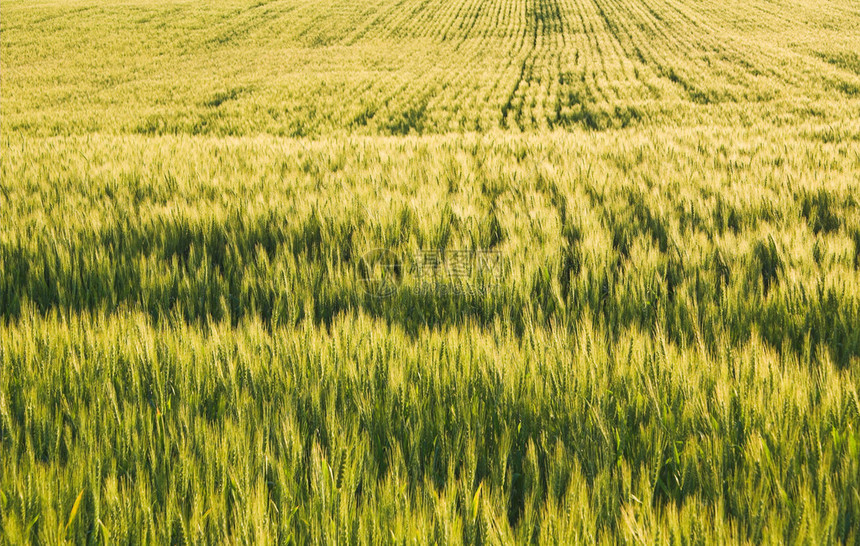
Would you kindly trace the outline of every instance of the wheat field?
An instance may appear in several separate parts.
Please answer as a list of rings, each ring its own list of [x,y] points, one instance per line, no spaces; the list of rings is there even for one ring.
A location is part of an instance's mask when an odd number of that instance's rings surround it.
[[[154,1],[150,0],[4,1],[0,13],[0,543],[589,544],[860,543],[860,5],[850,0],[394,0]]]

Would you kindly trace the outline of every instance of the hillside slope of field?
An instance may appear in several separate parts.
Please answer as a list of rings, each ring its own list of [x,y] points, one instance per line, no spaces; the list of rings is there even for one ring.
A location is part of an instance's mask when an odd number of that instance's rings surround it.
[[[782,126],[809,121],[827,123],[860,116],[860,7],[848,0],[723,2],[704,0],[378,0],[366,3],[349,0],[191,3],[185,2],[9,2],[3,4],[4,127],[30,134],[108,133],[317,136],[334,133],[394,134],[484,131],[496,128],[519,130],[703,124],[753,125],[764,119]]]
[[[857,543],[860,538],[860,9],[854,2],[662,0],[346,0],[200,3],[89,0],[42,2],[3,1],[0,39],[0,543],[316,543],[565,544],[588,543]]]

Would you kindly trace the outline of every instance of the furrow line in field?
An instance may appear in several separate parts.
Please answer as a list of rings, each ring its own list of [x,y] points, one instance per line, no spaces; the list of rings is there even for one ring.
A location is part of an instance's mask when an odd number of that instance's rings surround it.
[[[637,51],[641,54],[645,51],[651,51],[650,56],[655,65],[658,75],[674,84],[682,95],[697,103],[707,103],[720,95],[719,88],[711,87],[714,82],[701,76],[705,74],[712,74],[709,65],[698,58],[703,48],[702,38],[693,40],[691,36],[698,36],[693,30],[668,14],[644,2],[638,3],[625,3],[624,7],[628,14],[635,19],[632,10],[640,10],[644,21],[648,21],[652,29],[662,40],[664,48],[658,49],[658,45],[643,35],[638,41]],[[688,36],[690,39],[682,39],[678,36]],[[632,34],[636,32],[630,26]]]
[[[646,47],[649,52],[654,40],[637,40],[638,34],[642,33],[641,26],[638,33],[633,28],[634,24],[643,25],[632,14],[623,10],[627,7],[618,2],[606,1],[606,6],[611,6],[616,18],[605,17],[607,26],[611,28],[618,41],[619,45],[622,49],[625,60],[630,66],[630,80],[638,82],[636,90],[640,94],[629,97],[637,100],[656,99],[662,94],[655,82],[660,78],[645,57],[641,47]],[[599,8],[603,14],[606,8],[601,3]]]
[[[502,32],[493,34],[499,41],[489,41],[487,45],[492,52],[498,51],[497,57],[486,54],[487,58],[484,62],[490,63],[488,69],[493,76],[491,85],[481,94],[475,97],[477,103],[481,105],[482,112],[479,116],[481,125],[492,125],[504,128],[508,122],[507,116],[511,106],[510,98],[519,84],[523,72],[522,63],[519,58],[523,49],[526,45],[525,10],[524,0],[502,0],[496,3],[498,7],[493,24],[503,28]],[[513,93],[504,89],[511,86],[513,80]],[[494,49],[489,46],[498,43],[498,47]]]
[[[395,3],[388,2],[382,0],[375,6],[374,10],[369,12],[364,20],[351,31],[345,34],[343,44],[349,46],[353,46],[365,38],[374,29],[381,25],[384,20],[389,17],[389,14],[407,0],[400,0]]]
[[[692,11],[684,4],[670,0],[666,0],[671,7],[698,28],[703,29],[701,34],[709,38],[716,57],[714,61],[721,75],[742,89],[742,94],[747,95],[749,90],[756,90],[755,84],[763,79],[768,80],[757,87],[767,95],[775,90],[791,92],[795,94],[803,93],[808,87],[808,82],[798,81],[800,74],[791,64],[783,62],[785,56],[768,55],[760,42],[744,38],[743,34],[722,31],[714,18],[705,18],[701,13]],[[748,100],[756,100],[757,96],[743,97]],[[788,55],[793,55],[786,50],[782,50]]]
[[[665,48],[660,52],[656,51],[661,44],[653,39],[655,35],[662,34],[664,45],[669,45],[673,39],[664,34],[651,13],[639,10],[638,16],[634,11],[640,5],[623,0],[602,0],[613,7],[614,11],[618,14],[617,19],[611,21],[607,18],[607,25],[617,25],[626,35],[630,45],[625,49],[625,53],[630,59],[640,62],[640,73],[644,71],[654,76],[647,82],[642,79],[648,89],[652,94],[658,92],[659,86],[655,85],[655,81],[663,77],[664,65],[668,62],[665,56],[673,50]],[[650,32],[646,32],[644,25],[650,28]],[[617,33],[621,42],[621,31]],[[670,56],[676,59],[675,55]]]
[[[604,24],[606,32],[598,34],[606,42],[602,49],[608,53],[603,56],[611,64],[607,65],[606,71],[616,96],[620,100],[628,100],[640,97],[643,89],[630,89],[631,85],[635,87],[638,81],[632,61],[632,51],[625,46],[624,42],[627,32],[619,26],[619,20],[623,20],[616,9],[610,4],[603,4],[596,0],[592,1]]]
[[[587,41],[587,46],[583,50],[586,55],[584,64],[585,68],[585,77],[584,81],[590,101],[594,103],[611,103],[611,97],[607,95],[601,84],[601,74],[605,74],[605,60],[597,35],[599,31],[598,16],[591,0],[575,0],[576,10],[581,19],[585,36]]]

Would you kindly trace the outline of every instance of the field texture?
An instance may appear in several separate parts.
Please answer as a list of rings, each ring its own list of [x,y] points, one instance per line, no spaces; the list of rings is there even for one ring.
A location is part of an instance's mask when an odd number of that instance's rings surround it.
[[[600,544],[860,543],[860,7],[854,1],[569,0],[293,0],[266,2],[3,1],[0,32],[0,543],[281,543]]]

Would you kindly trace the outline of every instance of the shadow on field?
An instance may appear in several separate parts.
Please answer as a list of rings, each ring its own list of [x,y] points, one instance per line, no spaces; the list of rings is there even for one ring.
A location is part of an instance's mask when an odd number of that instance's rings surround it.
[[[337,260],[304,240],[290,245],[306,247],[295,254],[263,250],[279,246],[262,238],[250,244],[216,243],[190,235],[174,247],[123,252],[121,246],[76,245],[35,254],[22,247],[1,246],[4,268],[0,293],[0,316],[14,321],[31,306],[41,313],[113,312],[122,307],[146,311],[154,321],[184,321],[188,323],[238,322],[254,316],[270,327],[294,326],[308,320],[328,328],[339,315],[361,311],[415,336],[424,328],[434,329],[473,323],[484,327],[499,322],[520,337],[529,326],[572,325],[589,318],[613,338],[630,326],[647,330],[658,326],[674,343],[691,344],[700,339],[715,351],[722,338],[743,343],[755,330],[777,350],[815,358],[816,348],[828,351],[834,362],[844,366],[860,354],[860,317],[856,303],[833,287],[802,295],[782,284],[784,266],[771,242],[755,245],[749,270],[735,273],[718,253],[707,270],[688,270],[676,262],[645,283],[644,291],[634,292],[631,287],[641,285],[620,256],[600,270],[578,271],[563,260],[515,281],[466,289],[459,285],[400,286],[383,298],[367,292],[357,280],[356,258],[343,247]],[[243,263],[239,249],[256,248],[256,264]],[[805,298],[802,314],[792,310],[799,298]]]
[[[486,326],[499,322],[519,336],[530,326],[571,325],[589,319],[614,337],[631,326],[646,330],[658,327],[679,344],[705,343],[714,351],[722,339],[743,343],[755,331],[779,351],[817,358],[815,351],[823,348],[842,367],[860,354],[860,306],[854,293],[821,282],[815,290],[787,282],[789,265],[772,237],[754,240],[749,251],[727,258],[717,249],[703,261],[691,262],[675,247],[665,218],[644,204],[643,195],[633,192],[615,208],[604,207],[602,217],[613,251],[597,258],[582,254],[583,229],[567,216],[565,198],[557,190],[548,192],[561,217],[560,252],[547,263],[538,263],[525,256],[509,258],[509,270],[496,280],[470,279],[426,285],[402,282],[382,298],[368,292],[361,282],[361,258],[370,246],[405,252],[412,247],[446,248],[453,228],[420,228],[412,214],[391,215],[391,225],[369,226],[364,219],[312,213],[300,221],[275,211],[248,217],[236,212],[217,217],[155,216],[141,222],[125,218],[60,237],[42,232],[31,237],[0,241],[0,317],[15,320],[30,304],[41,313],[112,312],[121,306],[144,311],[156,321],[175,320],[193,323],[232,322],[255,316],[271,327],[293,326],[307,320],[329,327],[340,314],[361,311],[415,335],[423,328],[441,328],[469,323]],[[815,234],[827,234],[844,228],[831,198],[825,191],[801,195],[800,214]],[[505,238],[494,214],[489,214],[475,230],[478,245],[493,247]],[[632,253],[643,246],[658,258],[645,268]],[[860,257],[860,231],[852,239]]]

